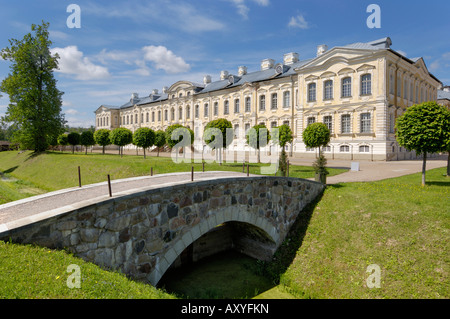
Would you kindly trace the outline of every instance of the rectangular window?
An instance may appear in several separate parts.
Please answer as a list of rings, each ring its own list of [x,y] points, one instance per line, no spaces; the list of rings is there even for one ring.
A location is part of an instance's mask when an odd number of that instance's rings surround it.
[[[342,97],[351,97],[351,78],[349,77],[347,77],[342,80],[342,91],[341,93]]]
[[[328,100],[333,99],[333,81],[331,80],[327,80],[329,81],[325,81],[324,86],[324,100]]]
[[[218,116],[219,109],[218,104],[218,102],[214,102],[214,109],[213,113],[214,111],[214,116]]]
[[[395,93],[394,82],[393,76],[391,73],[389,78],[390,90],[390,94],[394,94]]]
[[[155,122],[155,112],[152,112],[152,122]]]
[[[168,121],[168,110],[165,110],[164,115],[164,120],[167,121]]]
[[[389,133],[394,133],[395,123],[395,115],[392,113],[390,113],[389,116]]]
[[[260,97],[260,101],[259,106],[260,111],[264,111],[265,109],[265,95],[261,95]]]
[[[183,117],[183,115],[182,117],[183,111],[181,107],[179,109],[179,120],[181,121]]]
[[[271,129],[275,128],[276,126],[277,128],[277,122],[276,121],[272,121],[271,124]]]
[[[290,107],[290,91],[285,91],[283,94],[283,107],[286,108]]]
[[[404,90],[403,97],[404,99],[408,99],[408,84],[406,79],[405,78],[403,89]]]
[[[369,113],[362,113],[360,116],[360,129],[361,133],[371,133],[371,114]]]
[[[250,97],[246,97],[245,100],[245,112],[251,112],[251,99]]]
[[[284,122],[283,120],[283,125],[285,125],[290,127],[290,121],[289,120],[285,120]]]
[[[195,117],[195,118],[199,118],[199,105],[196,105],[195,108],[195,115],[194,113]]]
[[[345,114],[341,116],[341,132],[342,134],[346,134],[351,133],[351,118],[350,114]]]
[[[240,111],[240,101],[239,99],[235,99],[234,104],[234,113],[239,113]]]
[[[161,111],[158,111],[158,120],[160,123],[161,119]]]
[[[340,152],[349,152],[350,150],[349,145],[344,145],[340,146]]]
[[[316,101],[316,83],[310,83],[308,86],[308,102],[311,102]]]
[[[413,101],[414,94],[413,96],[414,90],[414,86],[412,82],[410,85],[410,89],[409,96],[410,94],[409,100],[412,101]]]
[[[323,121],[323,122],[327,127],[329,130],[331,134],[332,131],[332,116],[324,116]]]
[[[402,82],[400,77],[398,77],[397,82],[397,96],[400,97],[401,97],[401,92],[402,88],[401,85],[402,87]]]
[[[209,116],[209,106],[207,102],[205,105],[204,103],[204,116],[205,118]]]
[[[251,125],[250,127],[250,123],[246,123],[245,126],[245,134],[247,137],[248,134],[248,130],[249,132]]]
[[[186,108],[186,118],[189,119],[190,119],[190,108],[188,105]]]
[[[371,93],[371,74],[365,74],[361,76],[361,95],[370,95]]]
[[[227,99],[224,103],[224,115],[228,115],[229,113],[229,102]]]
[[[273,93],[271,96],[271,107],[272,111],[273,109],[277,109],[277,97],[278,97],[277,93]]]
[[[315,123],[315,117],[308,117],[307,120],[307,126],[311,125],[311,124]]]

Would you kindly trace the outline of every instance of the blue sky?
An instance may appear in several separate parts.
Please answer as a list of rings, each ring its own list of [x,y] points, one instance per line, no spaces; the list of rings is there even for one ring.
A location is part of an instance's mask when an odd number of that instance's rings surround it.
[[[207,74],[212,76],[213,81],[218,79],[221,70],[237,73],[238,66],[244,65],[248,67],[249,72],[258,70],[262,59],[271,58],[278,62],[282,61],[283,53],[298,52],[301,59],[315,57],[317,45],[327,44],[329,48],[356,42],[366,42],[388,36],[393,40],[392,49],[403,52],[408,58],[423,57],[430,71],[445,84],[450,85],[450,1],[353,0],[349,1],[257,0],[194,0],[190,1],[160,0],[143,1],[41,0],[1,1],[0,18],[0,49],[9,46],[8,39],[13,38],[21,39],[30,29],[31,24],[39,24],[42,20],[50,22],[50,37],[53,43],[52,50],[60,55],[60,70],[55,73],[59,89],[65,93],[63,97],[63,110],[69,125],[87,127],[94,124],[94,111],[102,104],[120,106],[129,100],[131,93],[135,92],[142,96],[147,95],[154,89],[161,91],[163,86],[169,86],[179,80],[202,82],[203,76]],[[368,5],[374,3],[381,7],[381,29],[371,29],[367,27],[366,21],[370,14],[366,12]],[[69,28],[66,22],[71,13],[66,11],[68,4],[78,4],[81,10],[81,28]],[[0,59],[0,81],[9,74],[9,62]],[[9,101],[7,95],[0,99],[0,115],[4,114]]]

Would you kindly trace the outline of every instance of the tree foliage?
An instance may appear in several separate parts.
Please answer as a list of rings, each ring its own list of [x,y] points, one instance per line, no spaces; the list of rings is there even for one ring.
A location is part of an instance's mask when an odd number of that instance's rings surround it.
[[[144,127],[137,129],[136,131],[133,135],[133,144],[139,147],[142,147],[144,151],[144,159],[146,158],[146,154],[145,150],[149,147],[154,145],[155,139],[155,133],[152,129]]]
[[[100,129],[94,132],[94,137],[95,143],[103,147],[102,153],[105,154],[105,146],[109,145],[111,144],[110,133],[111,133],[110,130],[106,129]]]
[[[286,144],[288,143],[292,143],[293,139],[292,131],[288,125],[283,124],[279,127],[277,127],[278,131],[278,140],[273,141],[281,146],[281,151],[279,161],[279,166],[282,176],[286,176],[287,172],[287,155],[285,149]]]
[[[443,151],[450,149],[450,112],[444,106],[440,105],[433,101],[431,101],[409,107],[396,121],[395,127],[396,129],[396,138],[399,144],[410,151],[414,150],[418,154],[423,154],[422,177],[422,186],[425,186],[425,179],[427,154]]]
[[[258,164],[260,161],[260,148],[267,146],[271,138],[271,136],[266,126],[262,124],[260,124],[252,127],[249,131],[246,137],[247,142],[249,146],[257,150],[258,150]]]
[[[327,160],[321,151],[321,147],[327,146],[330,141],[330,132],[327,126],[323,123],[316,122],[310,125],[304,130],[302,135],[304,144],[308,147],[313,148],[319,148],[319,156],[313,165],[316,174],[320,181],[324,182],[325,176],[329,173],[326,167]]]
[[[67,137],[68,137],[68,142],[71,146],[72,144],[72,153],[74,153],[75,146],[80,144],[81,137],[79,133],[75,132],[70,132],[72,133],[69,133]]]
[[[133,134],[130,129],[124,128],[117,128],[113,130],[112,130],[110,134],[110,139],[112,144],[119,146],[119,153],[122,157],[123,153],[123,146],[130,144],[133,140]]]
[[[165,132],[166,136],[166,142],[171,148],[176,147],[182,147],[189,146],[193,143],[194,139],[194,132],[190,129],[181,125],[182,124],[175,124],[168,127]],[[183,136],[190,136],[190,140],[185,140],[184,141]],[[179,138],[173,138],[174,133],[179,136],[177,137]]]
[[[159,130],[155,132],[155,140],[154,145],[158,148],[157,153],[158,158],[159,156],[159,148],[163,147],[166,143],[166,136],[164,131],[160,130]]]
[[[68,141],[68,135],[66,134],[60,134],[57,139],[57,143],[63,147],[69,144]]]
[[[85,154],[87,154],[87,148],[95,144],[95,141],[93,132],[90,130],[89,130],[81,133],[81,137],[80,141],[81,145],[85,146]]]
[[[215,120],[210,121],[205,127],[203,138],[206,144],[207,144],[212,148],[217,149],[226,148],[232,143],[234,138],[234,134],[231,122],[224,118],[220,118]],[[215,138],[220,135],[222,138],[220,143],[220,139]]]
[[[22,148],[33,149],[36,153],[46,150],[50,135],[59,136],[65,123],[64,116],[61,112],[63,93],[57,89],[53,71],[58,68],[58,55],[51,55],[50,48],[52,43],[49,39],[48,23],[43,22],[42,25],[31,25],[32,32],[25,35],[22,40],[9,39],[10,46],[1,50],[1,57],[12,62],[10,66],[11,73],[1,82],[0,90],[8,94],[10,101],[5,116],[2,120],[16,126],[17,130],[14,134],[13,140],[20,144]]]

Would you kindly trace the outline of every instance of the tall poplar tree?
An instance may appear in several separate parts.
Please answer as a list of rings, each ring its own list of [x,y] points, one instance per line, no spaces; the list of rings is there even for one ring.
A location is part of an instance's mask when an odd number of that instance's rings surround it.
[[[60,134],[65,123],[64,116],[61,112],[63,92],[57,89],[53,71],[58,68],[58,55],[51,55],[50,48],[52,43],[49,39],[48,23],[42,22],[42,25],[31,25],[32,32],[25,35],[22,40],[9,39],[10,46],[1,50],[1,57],[12,62],[10,66],[10,74],[1,82],[0,91],[8,93],[10,101],[5,116],[2,120],[19,128],[14,135],[13,140],[21,145],[25,149],[31,149],[37,152],[45,151],[51,138]]]

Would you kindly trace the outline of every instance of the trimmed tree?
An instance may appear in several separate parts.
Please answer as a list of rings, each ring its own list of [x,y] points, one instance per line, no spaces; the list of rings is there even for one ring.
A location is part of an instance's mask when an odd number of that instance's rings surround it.
[[[181,125],[182,124],[173,124],[167,128],[165,132],[166,138],[166,142],[170,148],[176,148],[176,156],[178,160],[178,157],[179,147],[186,147],[192,145],[192,144],[194,140],[194,132],[190,129]],[[183,137],[184,135],[188,135],[190,136],[190,140],[184,141]],[[174,140],[173,136],[174,132],[179,137],[175,139]]]
[[[85,146],[85,153],[87,156],[87,151],[88,147],[94,145],[95,143],[94,135],[92,131],[88,130],[90,131],[85,131],[81,133],[81,137],[80,141],[81,145]]]
[[[397,120],[395,125],[396,131],[396,138],[399,144],[410,151],[414,150],[418,155],[423,154],[422,175],[422,186],[426,185],[426,166],[427,154],[439,152],[448,150],[450,142],[450,112],[443,106],[431,101],[409,107]]]
[[[124,128],[117,128],[110,132],[110,139],[112,144],[119,146],[119,153],[122,158],[123,155],[123,146],[130,144],[133,140],[133,134],[130,129]]]
[[[206,144],[210,146],[213,149],[218,150],[219,158],[219,162],[221,166],[222,163],[222,153],[224,148],[226,148],[233,142],[234,134],[231,122],[224,118],[220,118],[209,122],[205,127],[203,138]],[[221,140],[216,138],[217,136],[221,136]],[[226,133],[228,129],[228,134]]]
[[[66,145],[68,145],[68,138],[67,134],[60,134],[57,139],[58,144],[62,146],[61,152],[62,151],[63,151]]]
[[[271,138],[270,134],[267,128],[264,124],[260,124],[252,127],[249,131],[246,137],[247,142],[249,146],[257,150],[257,160],[259,164],[260,162],[260,148],[267,146]]]
[[[287,157],[285,149],[286,144],[288,143],[292,143],[293,139],[292,131],[288,125],[283,124],[279,127],[277,127],[279,134],[278,142],[276,142],[280,145],[281,149],[281,152],[279,161],[279,165],[281,172],[282,176],[286,176],[287,170]]]
[[[164,131],[160,130],[159,130],[155,132],[155,140],[154,144],[157,148],[157,156],[159,157],[160,148],[164,146],[166,143],[166,136]]]
[[[155,139],[155,132],[151,129],[146,127],[142,127],[137,130],[136,131],[133,135],[133,144],[139,147],[142,147],[144,151],[144,159],[146,158],[146,154],[145,150],[149,147],[154,145]]]
[[[326,177],[329,173],[325,166],[327,162],[325,157],[321,151],[321,147],[327,146],[330,141],[330,132],[327,126],[323,123],[313,123],[304,130],[302,135],[304,144],[308,147],[313,148],[318,148],[319,152],[319,156],[313,165],[316,175],[316,181],[319,181],[325,184],[326,182]]]
[[[68,142],[71,146],[72,144],[72,154],[74,154],[74,152],[75,146],[80,144],[81,137],[79,133],[75,132],[72,132],[68,134]]]
[[[101,146],[102,146],[102,154],[105,154],[105,148],[106,146],[111,144],[110,135],[111,131],[107,129],[101,129],[94,132],[94,137],[95,143]]]

